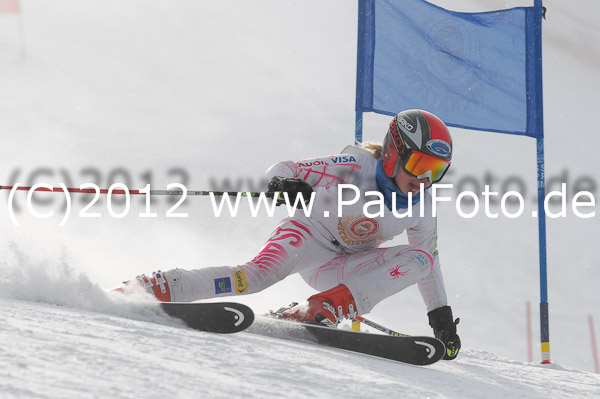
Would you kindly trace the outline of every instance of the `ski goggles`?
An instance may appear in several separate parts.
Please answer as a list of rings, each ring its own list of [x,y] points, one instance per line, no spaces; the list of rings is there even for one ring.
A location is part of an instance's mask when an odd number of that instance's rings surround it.
[[[402,152],[402,157],[398,152],[392,138],[389,134],[384,141],[383,148],[384,168],[388,176],[396,176],[398,172],[401,168],[409,174],[418,178],[429,178],[432,183],[439,182],[443,177],[450,166],[450,162],[434,156],[425,153],[418,150],[407,150],[405,146],[401,144]]]
[[[402,166],[406,172],[418,178],[429,178],[432,183],[439,182],[443,177],[450,166],[450,162],[441,159],[417,150],[412,150],[410,156],[408,156]]]

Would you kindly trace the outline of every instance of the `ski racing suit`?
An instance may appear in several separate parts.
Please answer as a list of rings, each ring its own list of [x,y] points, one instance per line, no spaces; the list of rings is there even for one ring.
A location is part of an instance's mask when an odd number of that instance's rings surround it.
[[[170,289],[172,301],[184,302],[216,297],[256,293],[282,280],[292,273],[298,273],[313,288],[323,291],[340,284],[346,285],[356,301],[358,315],[367,313],[379,302],[417,282],[428,311],[447,305],[447,300],[438,257],[436,220],[431,213],[431,196],[428,191],[422,192],[419,204],[413,206],[412,217],[397,218],[387,207],[383,206],[384,217],[366,217],[363,206],[377,197],[364,195],[369,191],[377,191],[376,178],[377,159],[367,150],[353,146],[347,146],[340,155],[322,157],[296,162],[288,161],[273,165],[266,173],[269,179],[275,176],[302,179],[311,185],[316,193],[311,214],[307,216],[301,210],[293,217],[282,221],[256,256],[247,263],[236,266],[211,267],[193,270],[174,269],[165,273]],[[394,238],[407,231],[409,245],[380,248],[381,244]],[[355,203],[348,204],[358,195],[355,190],[344,190],[339,199],[338,184],[354,184],[361,194]],[[338,200],[348,201],[343,206],[338,214]],[[367,213],[375,213],[371,207]]]

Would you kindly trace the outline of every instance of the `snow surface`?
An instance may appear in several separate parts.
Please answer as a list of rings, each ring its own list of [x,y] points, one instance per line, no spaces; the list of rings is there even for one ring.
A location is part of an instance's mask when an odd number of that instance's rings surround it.
[[[450,204],[442,204],[439,220],[439,246],[449,300],[457,317],[464,348],[457,361],[416,368],[338,351],[243,334],[217,337],[173,326],[158,315],[140,314],[139,307],[108,296],[103,292],[138,274],[174,267],[192,268],[243,263],[252,258],[284,213],[279,208],[276,217],[214,217],[207,198],[191,198],[178,210],[190,213],[187,218],[164,218],[171,204],[161,198],[152,210],[161,216],[155,219],[139,218],[145,204],[133,199],[129,215],[121,220],[108,215],[104,199],[94,209],[104,216],[88,220],[72,216],[64,227],[58,227],[64,200],[56,194],[38,195],[50,205],[38,204],[40,212],[55,209],[55,217],[40,219],[25,215],[26,194],[17,194],[19,228],[13,225],[6,210],[7,192],[0,196],[0,302],[0,397],[152,397],[155,384],[175,396],[188,397],[201,392],[209,396],[339,396],[373,397],[387,394],[441,397],[600,397],[590,346],[587,315],[600,319],[600,259],[596,243],[600,228],[597,218],[579,219],[569,212],[567,218],[548,220],[549,297],[552,365],[527,364],[525,302],[533,302],[534,357],[539,361],[537,220],[530,217],[461,219]],[[117,180],[139,189],[151,178],[153,188],[162,189],[174,181],[184,181],[191,190],[213,188],[230,178],[234,189],[259,189],[264,170],[274,162],[336,153],[353,140],[356,43],[356,2],[344,0],[165,1],[69,0],[21,0],[22,16],[0,15],[0,115],[2,184],[40,182],[73,186],[92,181],[105,188]],[[549,17],[544,23],[544,77],[546,168],[549,189],[557,189],[562,179],[573,190],[576,183],[598,194],[596,114],[600,104],[600,32],[595,21],[600,5],[591,0],[568,4],[555,0],[545,0]],[[534,139],[452,129],[456,153],[448,180],[471,190],[491,178],[497,190],[526,189],[527,213],[535,207]],[[380,303],[368,317],[395,330],[415,334],[430,334],[423,302],[414,286]],[[298,277],[292,276],[261,293],[237,298],[259,313],[302,299],[314,293]],[[527,1],[440,0],[434,3],[460,11],[480,11],[531,4]],[[389,123],[387,116],[365,115],[365,138],[379,142]],[[75,215],[90,199],[82,196],[74,199]]]
[[[600,376],[557,365],[544,366],[505,359],[490,352],[467,349],[453,362],[442,361],[427,367],[413,366],[301,342],[288,341],[244,332],[230,335],[204,333],[182,327],[176,322],[149,311],[142,312],[138,302],[130,302],[118,294],[109,294],[74,272],[58,265],[53,277],[40,269],[21,276],[23,284],[18,294],[5,284],[1,285],[8,298],[0,298],[0,337],[3,343],[0,358],[1,398],[238,398],[284,397],[289,398],[329,398],[341,395],[351,398],[391,397],[414,398],[593,398],[600,396]]]

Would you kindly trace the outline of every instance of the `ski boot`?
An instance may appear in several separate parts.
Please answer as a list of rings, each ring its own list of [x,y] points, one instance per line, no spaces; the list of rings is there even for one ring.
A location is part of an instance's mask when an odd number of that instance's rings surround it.
[[[152,277],[149,277],[144,274],[137,276],[135,281],[123,281],[124,286],[112,290],[125,294],[130,294],[135,291],[135,286],[132,286],[132,283],[136,283],[143,287],[147,292],[155,297],[159,302],[171,302],[171,297],[168,282],[163,272],[159,270],[152,273]]]
[[[345,318],[354,318],[357,314],[355,301],[351,293],[345,285],[341,284],[331,289],[314,295],[302,304],[292,304],[291,308],[280,312],[283,318],[304,322],[320,323],[329,326],[336,326]]]

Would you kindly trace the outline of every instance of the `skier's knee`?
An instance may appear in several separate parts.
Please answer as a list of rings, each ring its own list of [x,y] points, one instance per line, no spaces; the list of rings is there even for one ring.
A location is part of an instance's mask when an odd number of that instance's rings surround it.
[[[416,264],[420,273],[423,274],[423,278],[429,274],[433,268],[433,256],[423,248],[415,247],[408,251],[413,259],[414,263]]]

